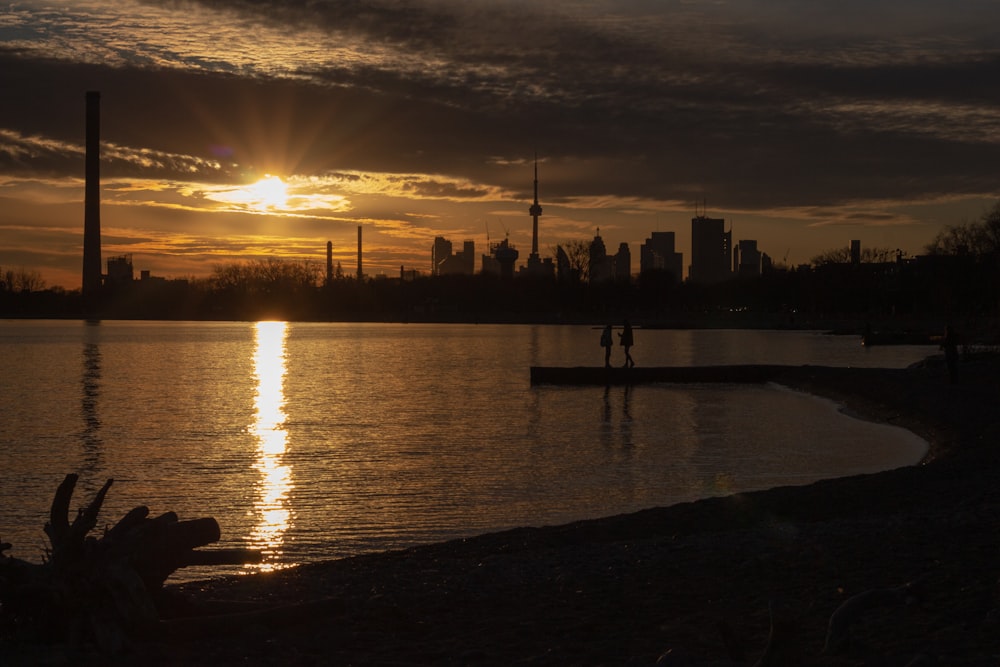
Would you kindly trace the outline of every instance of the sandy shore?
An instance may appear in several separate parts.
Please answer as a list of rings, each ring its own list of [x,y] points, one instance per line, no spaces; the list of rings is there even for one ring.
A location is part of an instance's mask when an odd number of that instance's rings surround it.
[[[435,545],[316,564],[272,574],[173,588],[183,612],[236,610],[314,602],[268,615],[253,614],[215,630],[209,621],[188,621],[136,646],[111,664],[205,665],[753,665],[765,652],[773,618],[773,639],[763,665],[1000,665],[1000,489],[997,484],[1000,363],[966,362],[959,385],[949,385],[940,366],[903,370],[788,368],[780,383],[837,400],[857,415],[906,427],[932,442],[925,464],[886,472],[703,501],[552,528],[515,530]],[[872,589],[839,618],[836,646],[824,653],[830,616],[848,599]],[[881,591],[910,583],[906,592]]]

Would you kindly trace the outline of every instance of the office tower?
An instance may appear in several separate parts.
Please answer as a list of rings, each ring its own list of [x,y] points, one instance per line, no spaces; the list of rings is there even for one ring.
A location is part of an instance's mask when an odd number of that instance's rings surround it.
[[[692,257],[688,276],[690,281],[708,284],[720,282],[731,277],[732,245],[732,232],[726,232],[724,219],[709,218],[704,216],[696,216],[692,221]]]
[[[655,271],[662,271],[670,273],[673,277],[674,281],[679,283],[682,279],[683,263],[683,255],[675,250],[675,232],[651,232],[650,237],[643,244],[640,249],[640,274]]]
[[[618,251],[613,259],[614,275],[615,279],[619,281],[629,281],[631,278],[631,255],[629,247],[626,242],[620,243]]]
[[[736,246],[734,256],[734,270],[738,276],[744,277],[753,277],[761,275],[762,262],[762,253],[757,249],[757,240],[740,240]]]
[[[589,262],[588,266],[589,278],[589,282],[594,283],[602,282],[611,278],[611,263],[606,251],[606,247],[598,228],[597,233],[590,245],[589,250]]]
[[[452,243],[443,237],[437,236],[434,240],[432,248],[432,259],[431,276],[441,275],[441,266],[452,254]]]

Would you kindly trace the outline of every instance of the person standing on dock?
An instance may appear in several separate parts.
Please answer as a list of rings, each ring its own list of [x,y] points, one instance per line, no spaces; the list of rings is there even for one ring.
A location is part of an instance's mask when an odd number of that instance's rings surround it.
[[[613,342],[612,331],[612,325],[608,324],[603,330],[601,335],[600,342],[601,346],[605,349],[605,368],[611,368],[610,359]]]
[[[635,365],[630,353],[630,348],[634,343],[633,332],[630,323],[626,317],[623,324],[623,331],[619,333],[620,343],[623,346],[625,354],[625,362],[623,366],[627,368],[633,367]]]

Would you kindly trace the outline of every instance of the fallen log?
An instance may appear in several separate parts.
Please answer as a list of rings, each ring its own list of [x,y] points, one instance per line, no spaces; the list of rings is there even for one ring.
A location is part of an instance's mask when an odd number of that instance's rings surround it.
[[[160,622],[155,602],[166,579],[179,568],[202,564],[235,564],[261,562],[261,553],[240,549],[198,552],[198,548],[219,541],[221,530],[213,517],[182,521],[172,511],[150,519],[148,507],[136,507],[98,538],[89,534],[96,526],[99,512],[114,480],[109,479],[87,506],[79,510],[71,523],[69,519],[70,505],[78,476],[70,473],[57,488],[44,529],[52,546],[43,564],[30,563],[4,554],[12,545],[0,543],[0,635],[49,642],[93,643],[105,652],[117,653],[131,637],[143,635]]]

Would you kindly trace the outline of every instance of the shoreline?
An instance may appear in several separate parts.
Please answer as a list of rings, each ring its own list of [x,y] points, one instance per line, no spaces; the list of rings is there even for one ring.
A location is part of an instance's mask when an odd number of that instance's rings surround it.
[[[936,450],[932,440],[940,436],[932,436],[930,432],[918,433],[904,426],[890,422],[876,415],[865,414],[849,406],[835,398],[809,392],[791,385],[777,382],[769,382],[768,385],[784,391],[790,392],[817,400],[828,402],[837,412],[851,419],[875,425],[890,427],[904,431],[911,438],[920,442],[923,451],[917,460],[903,463],[899,467],[922,465],[930,461],[932,452]],[[828,479],[837,479],[841,477],[848,477],[853,475],[842,475]],[[888,470],[893,468],[884,468]]]
[[[510,665],[753,665],[770,645],[764,665],[906,665],[910,664],[995,665],[1000,651],[1000,491],[995,481],[1000,441],[1000,362],[988,359],[963,364],[960,385],[948,385],[943,368],[931,362],[912,369],[789,367],[775,381],[789,388],[832,399],[861,418],[904,427],[928,441],[930,450],[922,463],[887,471],[703,500],[546,528],[522,528],[435,544],[306,565],[267,574],[167,586],[176,614],[183,616],[289,605],[288,614],[260,617],[252,613],[223,632],[196,632],[200,619],[186,619],[182,630],[137,643],[114,664],[195,664]],[[867,608],[836,651],[823,652],[830,616],[855,594],[895,588],[910,582],[920,582],[906,599]]]

